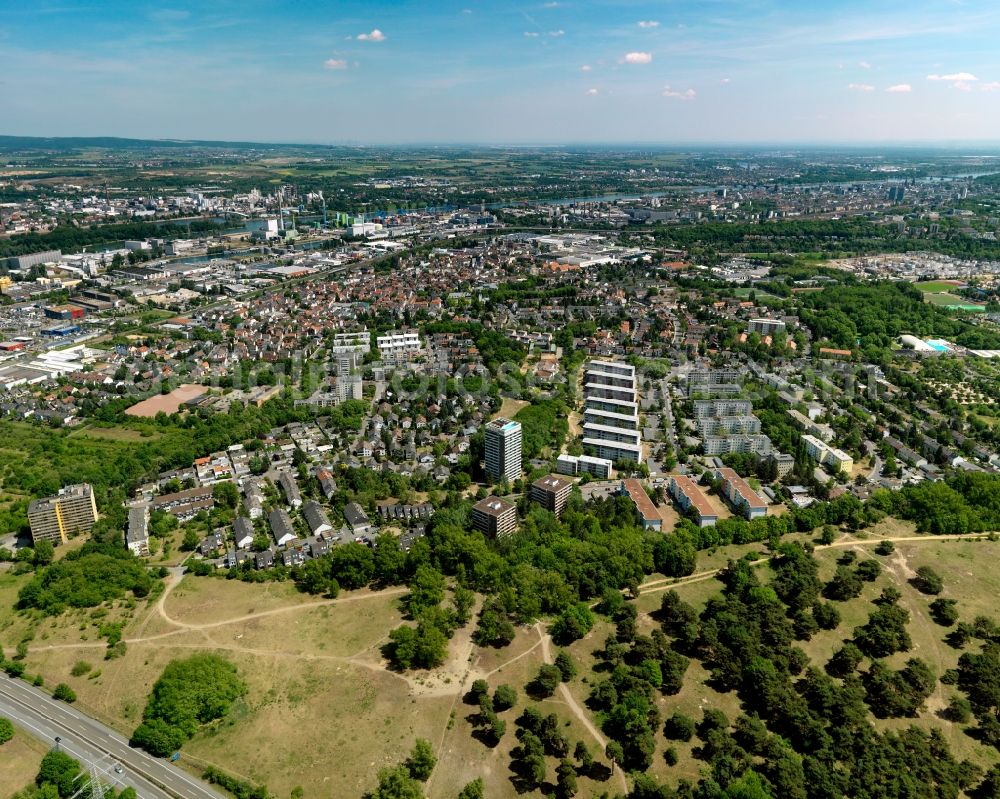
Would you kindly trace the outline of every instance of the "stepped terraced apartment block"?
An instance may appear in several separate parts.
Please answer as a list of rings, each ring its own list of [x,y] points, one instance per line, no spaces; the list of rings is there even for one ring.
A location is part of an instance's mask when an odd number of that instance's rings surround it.
[[[584,448],[589,455],[612,461],[627,461],[638,463],[642,460],[641,432],[639,428],[638,400],[635,367],[628,364],[598,360],[591,360],[586,367],[584,378],[585,407],[584,411],[583,436]]]

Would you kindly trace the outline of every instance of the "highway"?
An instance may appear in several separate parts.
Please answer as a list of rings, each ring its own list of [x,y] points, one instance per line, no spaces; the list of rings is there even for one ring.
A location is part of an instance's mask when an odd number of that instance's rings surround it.
[[[131,748],[126,738],[102,724],[84,715],[70,705],[54,700],[44,692],[22,681],[2,675],[0,679],[0,715],[8,717],[23,729],[45,742],[54,745],[58,735],[60,749],[80,761],[86,770],[89,762],[96,762],[102,770],[107,769],[104,780],[120,789],[126,786],[132,786],[140,799],[227,799],[224,795],[165,760],[152,757],[143,751]],[[112,766],[121,763],[123,773],[117,774]]]

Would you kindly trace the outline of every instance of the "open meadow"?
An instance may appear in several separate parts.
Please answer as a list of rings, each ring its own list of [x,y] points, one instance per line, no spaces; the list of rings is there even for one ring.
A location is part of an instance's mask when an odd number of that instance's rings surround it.
[[[252,782],[263,782],[280,798],[300,786],[305,797],[358,796],[373,787],[377,769],[402,762],[418,736],[430,740],[440,760],[425,788],[429,799],[451,799],[471,780],[482,776],[488,797],[515,797],[523,787],[510,769],[516,719],[531,700],[525,688],[558,651],[542,624],[518,627],[513,643],[500,649],[476,647],[470,640],[474,622],[456,632],[445,665],[431,671],[392,672],[381,655],[390,631],[403,620],[398,601],[407,589],[347,592],[332,600],[299,594],[291,583],[254,584],[211,577],[180,576],[172,570],[161,592],[145,600],[118,601],[101,610],[70,611],[58,617],[32,621],[10,609],[28,576],[0,575],[0,640],[6,653],[28,638],[27,673],[42,676],[48,687],[64,681],[76,691],[78,708],[129,735],[138,723],[151,688],[169,661],[201,651],[222,655],[235,665],[249,690],[224,719],[206,726],[182,748],[181,762],[195,774],[209,764]],[[943,642],[947,630],[929,619],[929,599],[908,582],[919,565],[931,565],[944,577],[944,596],[957,600],[962,619],[995,612],[991,602],[1000,588],[1000,579],[992,565],[1000,544],[984,540],[946,540],[914,535],[912,525],[888,520],[860,536],[842,535],[833,545],[816,547],[821,580],[828,580],[844,553],[880,561],[881,573],[856,599],[835,603],[842,616],[839,626],[798,643],[819,668],[874,608],[870,601],[889,585],[902,592],[900,603],[909,613],[913,650],[892,656],[887,662],[897,669],[912,655],[925,659],[937,675],[954,666],[960,653]],[[572,748],[581,740],[601,764],[606,738],[599,715],[586,707],[592,684],[602,676],[593,667],[614,625],[598,616],[591,632],[565,648],[577,664],[577,676],[537,703],[543,714],[555,713]],[[665,591],[672,589],[698,610],[722,588],[714,573],[729,560],[749,555],[757,560],[760,579],[770,579],[763,546],[749,544],[700,553],[696,573],[680,580],[651,575],[636,599],[638,632],[648,634],[659,625],[655,615]],[[737,694],[714,691],[703,666],[692,660],[679,693],[655,698],[662,719],[678,711],[698,720],[706,708],[719,708],[732,720],[742,711]],[[875,721],[877,729],[921,726],[941,729],[955,754],[986,767],[996,754],[939,714],[955,692],[939,683],[918,718]],[[464,700],[473,680],[482,678],[492,690],[504,683],[517,689],[517,705],[501,713],[508,730],[495,746],[476,734],[478,708]],[[706,764],[691,754],[697,743],[668,742],[659,728],[650,773],[663,781],[696,780]],[[599,768],[579,781],[581,797],[624,791],[623,775]],[[113,622],[122,624],[125,653],[108,661],[100,626]],[[873,555],[874,547],[885,537],[898,539],[892,555]],[[671,767],[662,757],[668,746],[676,749],[680,760]],[[38,764],[30,759],[20,770],[28,780]],[[545,786],[522,795],[544,796]],[[548,784],[555,780],[550,760]]]

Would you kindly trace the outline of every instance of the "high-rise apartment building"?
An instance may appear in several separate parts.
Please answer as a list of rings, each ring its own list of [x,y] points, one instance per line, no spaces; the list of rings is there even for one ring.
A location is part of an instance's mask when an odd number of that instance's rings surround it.
[[[584,448],[589,455],[612,461],[626,460],[638,463],[642,458],[641,437],[639,426],[637,383],[634,366],[611,361],[591,360],[586,367],[584,381],[586,404],[584,412],[583,437]]]
[[[89,531],[97,520],[98,515],[92,487],[88,483],[63,487],[56,496],[35,500],[29,504],[28,515],[33,541],[47,540],[56,545],[66,542],[69,535]]]
[[[521,476],[522,460],[522,428],[520,423],[502,417],[493,420],[485,426],[485,470],[487,477],[496,482],[505,478],[512,482]]]

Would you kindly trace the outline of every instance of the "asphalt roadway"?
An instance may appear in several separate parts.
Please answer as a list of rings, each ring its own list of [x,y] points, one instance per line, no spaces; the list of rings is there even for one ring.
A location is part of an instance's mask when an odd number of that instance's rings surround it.
[[[141,750],[132,748],[123,736],[78,711],[70,705],[55,700],[42,691],[22,681],[0,674],[0,715],[9,717],[17,725],[43,741],[55,746],[55,737],[60,737],[59,748],[80,761],[86,771],[90,762],[96,763],[106,783],[113,784],[119,790],[126,786],[132,786],[140,799],[227,799],[224,795],[166,760],[155,758]],[[122,772],[116,773],[115,764],[120,764]]]

